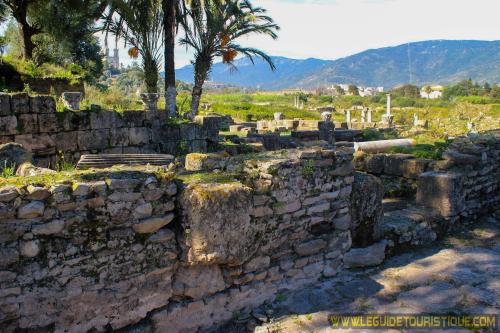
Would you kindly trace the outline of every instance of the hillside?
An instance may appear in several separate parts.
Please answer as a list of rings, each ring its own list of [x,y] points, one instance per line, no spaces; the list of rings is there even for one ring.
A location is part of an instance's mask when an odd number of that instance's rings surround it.
[[[447,84],[470,78],[477,81],[500,82],[500,41],[464,41],[437,40],[419,42],[390,47],[369,50],[350,56],[335,60],[306,59],[300,60],[283,57],[272,57],[277,67],[276,72],[271,72],[268,65],[257,59],[255,66],[246,58],[236,60],[237,71],[231,72],[227,65],[220,63],[215,64],[210,77],[212,81],[242,86],[259,87],[263,89],[312,88],[325,84],[344,83],[354,83],[359,85],[391,87],[410,82],[410,68],[411,70],[411,82],[418,85],[433,83]],[[177,70],[177,79],[190,82],[193,76],[192,66],[186,66]]]

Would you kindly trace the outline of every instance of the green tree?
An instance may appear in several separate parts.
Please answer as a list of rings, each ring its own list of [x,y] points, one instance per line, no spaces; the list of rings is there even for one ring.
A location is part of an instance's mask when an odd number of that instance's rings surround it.
[[[235,41],[252,34],[264,34],[276,40],[279,28],[270,17],[265,14],[266,10],[259,7],[255,7],[247,0],[202,0],[192,1],[190,6],[184,6],[185,17],[180,22],[186,35],[179,42],[194,49],[194,86],[192,92],[191,108],[188,117],[193,118],[197,114],[202,93],[202,87],[207,78],[216,57],[222,57],[223,62],[235,69],[234,60],[240,54],[247,56],[254,63],[254,56],[260,57],[269,64],[272,71],[276,69],[270,57],[263,51],[255,48],[242,46]]]
[[[346,93],[345,92],[343,88],[341,86],[337,85],[336,84],[335,88],[337,95],[342,96]]]
[[[8,9],[10,13],[14,18],[17,22],[19,26],[21,34],[22,49],[23,51],[22,56],[26,59],[32,59],[35,45],[32,39],[35,35],[39,34],[43,31],[40,26],[31,20],[28,19],[28,11],[36,11],[39,2],[35,0],[2,0],[5,5]]]
[[[156,0],[112,0],[111,5],[106,15],[103,30],[123,39],[126,45],[131,45],[132,47],[128,53],[133,56],[140,54],[142,60],[142,68],[144,72],[144,80],[147,92],[152,93],[158,93],[158,87],[159,71],[161,62],[163,42],[163,15],[160,2]]]
[[[491,98],[500,98],[500,85],[494,85],[491,90],[490,95]]]
[[[400,87],[394,89],[390,92],[396,97],[420,98],[420,88],[417,86],[409,84],[407,84]]]
[[[348,94],[354,96],[359,96],[359,90],[357,86],[351,84],[351,85],[348,86]]]

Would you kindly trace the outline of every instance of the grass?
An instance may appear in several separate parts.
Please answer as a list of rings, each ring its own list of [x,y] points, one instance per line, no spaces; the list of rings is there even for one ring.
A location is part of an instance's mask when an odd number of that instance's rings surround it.
[[[424,158],[437,160],[440,159],[443,153],[447,148],[449,144],[442,142],[436,142],[433,144],[417,144],[413,147],[399,147],[393,148],[388,152],[393,153],[399,153],[410,154],[418,158]]]
[[[85,70],[82,67],[75,64],[69,64],[63,67],[58,65],[48,63],[44,63],[40,65],[36,65],[33,61],[21,59],[19,59],[8,55],[3,57],[3,61],[13,67],[16,71],[22,75],[33,78],[49,78],[68,79],[72,83],[79,83],[86,74]]]
[[[31,176],[15,176],[5,177],[0,174],[0,187],[11,185],[22,187],[29,185],[37,185],[45,187],[49,187],[57,183],[89,182],[114,178],[126,178],[145,179],[154,175],[158,179],[167,181],[174,178],[174,174],[161,168],[153,166],[130,166],[124,167],[122,166],[112,167],[113,168],[99,170],[95,169],[84,170],[62,171],[50,174]]]
[[[234,174],[230,174],[207,172],[200,172],[202,173],[197,173],[178,175],[176,178],[186,183],[191,184],[205,183],[206,184],[227,184],[236,183],[240,182],[236,179]]]
[[[4,164],[2,171],[0,173],[0,178],[10,178],[15,177],[15,165],[9,165],[8,166],[7,161],[5,161]]]

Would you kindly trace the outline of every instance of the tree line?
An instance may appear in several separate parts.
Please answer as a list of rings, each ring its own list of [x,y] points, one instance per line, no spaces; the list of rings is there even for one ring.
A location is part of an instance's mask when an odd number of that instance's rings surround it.
[[[262,7],[254,6],[250,0],[0,0],[0,23],[12,18],[16,24],[9,29],[17,29],[17,38],[2,41],[12,47],[17,47],[20,57],[38,64],[49,62],[60,64],[76,63],[89,71],[93,77],[98,77],[103,71],[99,42],[96,33],[104,33],[106,37],[111,36],[125,43],[132,58],[140,58],[146,92],[153,93],[158,92],[159,73],[162,66],[165,72],[165,91],[166,107],[170,116],[174,117],[178,116],[176,108],[175,49],[178,37],[180,45],[193,49],[194,82],[191,107],[187,117],[192,118],[197,114],[203,90],[203,85],[210,73],[215,59],[220,58],[233,70],[235,67],[234,61],[239,55],[249,57],[253,63],[255,56],[265,60],[273,71],[275,67],[271,59],[264,51],[239,44],[243,37],[256,34],[265,35],[276,40],[279,27]]]

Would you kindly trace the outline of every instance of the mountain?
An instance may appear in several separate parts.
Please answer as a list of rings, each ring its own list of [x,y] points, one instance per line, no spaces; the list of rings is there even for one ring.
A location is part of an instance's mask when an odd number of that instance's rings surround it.
[[[272,72],[267,64],[258,58],[253,66],[248,58],[238,58],[235,62],[237,70],[233,71],[223,63],[214,64],[210,77],[211,81],[249,87],[259,87],[263,89],[312,88],[326,84],[349,83],[366,86],[383,86],[388,88],[411,82],[416,85],[433,84],[448,84],[471,78],[476,81],[500,82],[500,41],[446,40],[435,40],[418,42],[377,49],[372,49],[350,56],[335,60],[307,59],[301,60],[282,57],[272,57],[278,70]],[[193,67],[189,65],[176,70],[177,79],[188,82],[193,82]]]

